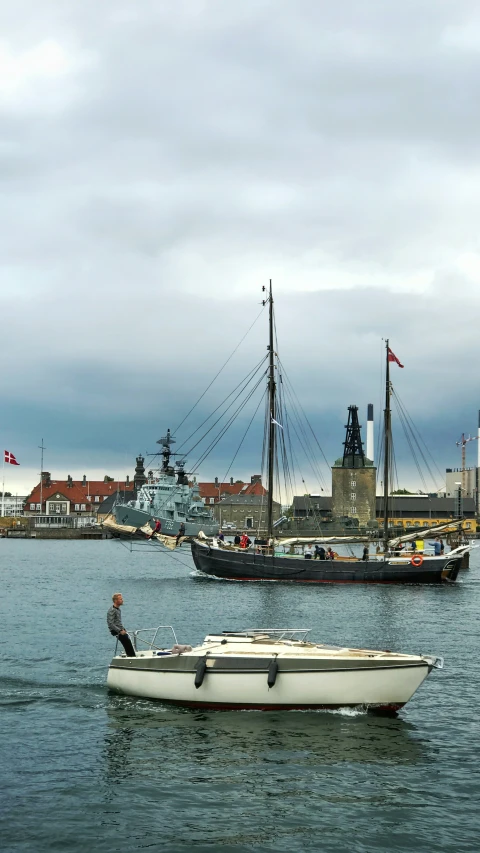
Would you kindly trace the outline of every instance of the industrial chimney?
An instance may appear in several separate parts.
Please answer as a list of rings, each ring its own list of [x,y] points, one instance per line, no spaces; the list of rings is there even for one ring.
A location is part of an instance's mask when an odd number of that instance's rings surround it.
[[[366,449],[366,455],[369,460],[374,461],[374,427],[373,408],[373,404],[368,404],[367,413],[367,426]]]
[[[475,474],[475,481],[476,513],[478,518],[480,511],[480,409],[478,413],[477,450],[477,468]]]
[[[480,469],[480,411],[479,409],[478,416],[478,429],[477,433],[478,437],[477,454],[478,454],[477,459],[477,467],[479,467]]]

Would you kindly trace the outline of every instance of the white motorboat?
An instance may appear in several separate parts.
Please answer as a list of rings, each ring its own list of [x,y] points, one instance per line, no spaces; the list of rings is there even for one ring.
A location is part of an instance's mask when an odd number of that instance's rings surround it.
[[[150,631],[151,641],[143,639],[149,628],[134,632],[131,636],[138,655],[128,658],[124,653],[115,655],[110,664],[107,681],[109,688],[124,694],[159,700],[185,706],[224,710],[241,709],[273,710],[324,709],[355,707],[392,712],[403,708],[433,668],[443,668],[443,660],[433,655],[412,655],[383,650],[353,649],[314,643],[306,639],[310,629],[257,629],[208,635],[202,643],[195,647],[178,645],[172,626],[160,626]],[[161,649],[156,644],[159,631],[166,628],[172,631],[175,642],[171,649]],[[141,643],[147,646],[143,652],[138,647]]]

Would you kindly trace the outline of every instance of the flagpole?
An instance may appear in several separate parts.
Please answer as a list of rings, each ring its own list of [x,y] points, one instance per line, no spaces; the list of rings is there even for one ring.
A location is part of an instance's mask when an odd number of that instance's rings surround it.
[[[5,451],[4,449],[3,461],[2,482],[2,518],[4,517],[4,509],[5,487]]]
[[[40,483],[40,515],[42,515],[43,503],[43,454],[45,447],[44,448],[43,437],[41,440],[41,444],[38,449],[41,449],[41,460]]]

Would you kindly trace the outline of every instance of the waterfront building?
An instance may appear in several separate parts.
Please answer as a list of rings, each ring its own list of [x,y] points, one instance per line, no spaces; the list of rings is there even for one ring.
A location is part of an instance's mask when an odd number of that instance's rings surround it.
[[[24,515],[24,505],[27,496],[13,495],[9,495],[5,494],[3,500],[0,496],[0,510],[4,517],[20,517]]]
[[[24,512],[25,516],[61,518],[76,517],[87,517],[95,518],[104,500],[118,491],[131,490],[130,477],[123,481],[112,481],[105,476],[104,481],[90,480],[84,475],[82,480],[74,480],[69,474],[66,480],[52,479],[50,472],[42,472],[42,479],[26,498]]]
[[[256,474],[251,476],[250,483],[246,483],[240,480],[234,481],[233,476],[228,483],[219,482],[218,478],[215,478],[214,482],[202,482],[198,483],[200,496],[204,504],[211,507],[216,519],[220,520],[217,507],[218,503],[223,500],[236,495],[249,496],[266,496],[267,491],[263,485],[261,475]]]
[[[395,533],[401,534],[420,527],[433,527],[450,522],[458,516],[456,497],[439,497],[435,495],[415,495],[391,495],[389,499],[389,527],[393,528]],[[323,533],[328,533],[328,526],[335,522],[332,511],[332,498],[328,496],[303,495],[293,498],[293,521],[302,521],[314,530],[321,524]],[[474,498],[463,499],[462,514],[464,518],[463,529],[468,533],[475,533],[477,526]],[[383,523],[383,496],[376,496],[375,521],[360,525],[360,529],[375,529]]]
[[[216,505],[217,516],[220,526],[238,530],[254,530],[266,527],[266,514],[267,510],[266,489],[264,494],[235,494],[226,496]],[[273,500],[273,521],[279,519],[281,515],[281,504]]]

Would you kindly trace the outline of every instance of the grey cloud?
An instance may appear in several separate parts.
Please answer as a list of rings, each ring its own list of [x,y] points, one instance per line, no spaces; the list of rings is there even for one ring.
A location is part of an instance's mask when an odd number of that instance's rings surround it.
[[[477,61],[472,33],[480,32],[477,8],[472,2],[392,3],[346,0],[342,4],[246,0],[241,4],[187,0],[165,2],[41,3],[24,0],[4,10],[3,37],[15,57],[48,40],[59,44],[67,60],[61,74],[32,74],[16,99],[0,97],[3,139],[0,151],[0,243],[3,316],[0,352],[4,365],[14,352],[15,370],[1,372],[0,389],[13,414],[24,401],[53,430],[55,402],[70,409],[69,435],[86,428],[81,415],[92,408],[105,430],[110,412],[141,411],[144,425],[188,408],[259,310],[260,286],[273,276],[283,357],[320,432],[324,429],[330,458],[337,458],[347,403],[365,404],[379,396],[381,337],[388,337],[406,366],[398,379],[406,403],[418,406],[420,419],[442,447],[461,416],[475,421],[471,371],[476,358],[478,315],[478,160]],[[125,446],[135,446],[134,432],[145,430],[129,415],[114,424]],[[265,350],[260,326],[246,349],[249,364]],[[444,392],[455,388],[456,411],[445,413]],[[470,272],[462,262],[467,254],[475,257]],[[36,409],[46,397],[53,408]],[[445,432],[432,421],[442,415]],[[231,372],[239,377],[242,361]]]

